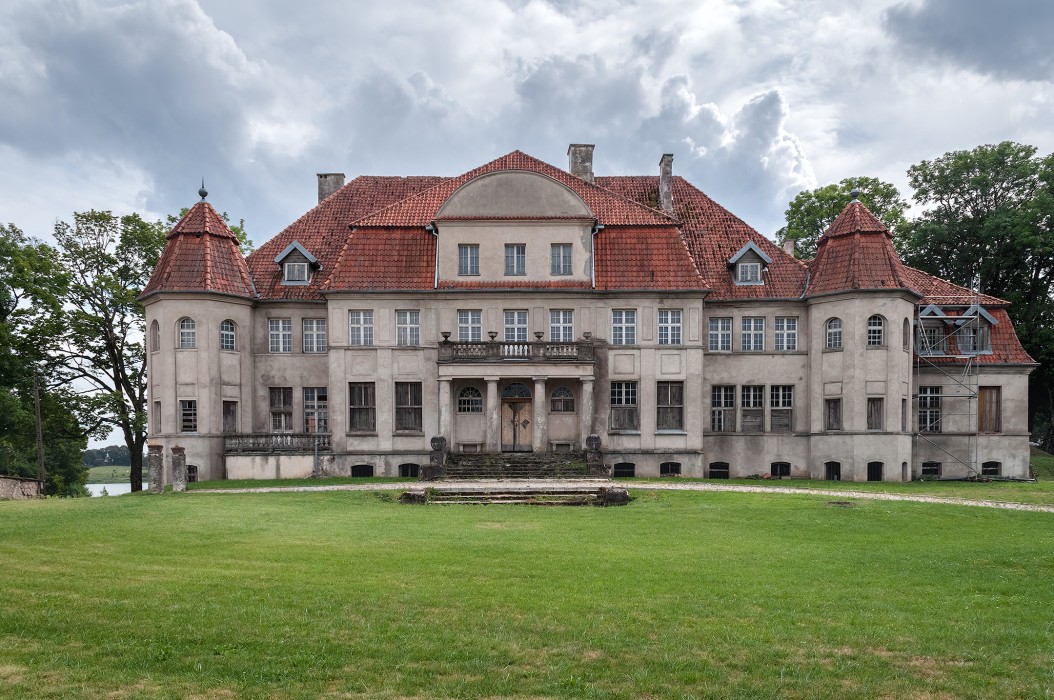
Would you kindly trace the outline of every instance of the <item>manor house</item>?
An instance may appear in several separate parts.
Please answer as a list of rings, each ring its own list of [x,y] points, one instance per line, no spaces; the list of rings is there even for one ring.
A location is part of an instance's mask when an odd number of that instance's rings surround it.
[[[1028,476],[1027,379],[1035,364],[1019,344],[1005,302],[903,265],[887,228],[857,200],[848,203],[821,239],[815,260],[798,260],[672,171],[672,155],[662,155],[656,175],[600,176],[592,173],[593,146],[574,144],[566,171],[516,151],[456,177],[318,176],[319,203],[248,257],[204,195],[172,230],[153,276],[141,295],[148,329],[150,444],[185,448],[192,479],[328,475],[416,476],[428,461],[433,437],[442,436],[453,453],[577,453],[590,441],[614,475],[728,478],[758,474],[794,478],[901,481],[917,477]]]

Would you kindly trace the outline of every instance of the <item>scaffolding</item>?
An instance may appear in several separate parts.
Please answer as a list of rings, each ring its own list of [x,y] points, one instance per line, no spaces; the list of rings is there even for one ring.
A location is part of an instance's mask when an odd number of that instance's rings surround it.
[[[949,457],[951,461],[963,466],[970,477],[982,477],[982,468],[979,459],[979,415],[980,367],[977,361],[977,355],[990,347],[990,317],[980,304],[979,284],[974,283],[972,303],[959,315],[946,315],[937,305],[917,303],[915,316],[914,389],[912,394],[918,428],[915,432],[915,455],[919,454],[919,445],[924,444]],[[950,435],[965,442],[965,447],[948,445]],[[924,378],[924,371],[932,378],[935,372],[940,382]],[[961,428],[946,432],[947,425]],[[924,388],[922,381],[930,382]],[[939,390],[933,393],[934,384]]]

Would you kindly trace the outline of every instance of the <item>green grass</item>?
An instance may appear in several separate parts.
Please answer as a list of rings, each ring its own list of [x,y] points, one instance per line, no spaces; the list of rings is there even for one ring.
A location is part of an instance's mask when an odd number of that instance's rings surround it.
[[[0,698],[542,698],[1045,698],[1054,693],[1054,531],[1051,514],[894,502],[856,501],[853,507],[836,507],[820,494],[785,495],[638,491],[634,503],[618,508],[443,507],[398,505],[390,494],[356,492],[143,496],[0,503]]]

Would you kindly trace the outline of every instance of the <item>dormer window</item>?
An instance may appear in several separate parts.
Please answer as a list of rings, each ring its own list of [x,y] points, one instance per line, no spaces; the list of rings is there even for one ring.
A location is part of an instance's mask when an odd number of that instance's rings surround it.
[[[768,255],[754,242],[750,241],[728,260],[728,265],[734,272],[734,282],[738,285],[760,285],[764,284],[762,273],[772,262],[772,258]]]
[[[740,284],[759,284],[761,281],[761,267],[760,263],[754,262],[745,262],[737,264],[737,282]]]
[[[309,284],[313,271],[320,267],[318,260],[302,245],[297,241],[292,241],[273,261],[282,267],[282,284],[289,285],[304,285]]]
[[[308,263],[304,262],[285,262],[284,269],[283,281],[287,283],[303,283],[308,281]]]

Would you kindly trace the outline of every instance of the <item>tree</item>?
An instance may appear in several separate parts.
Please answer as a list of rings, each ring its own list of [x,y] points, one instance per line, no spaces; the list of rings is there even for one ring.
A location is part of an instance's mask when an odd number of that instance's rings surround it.
[[[88,406],[100,424],[120,429],[129,452],[131,489],[136,492],[142,489],[143,450],[146,440],[147,417],[146,394],[147,390],[144,311],[136,298],[148,280],[164,246],[167,231],[161,222],[148,223],[135,214],[118,218],[109,211],[74,213],[74,223],[58,222],[54,230],[59,249],[59,259],[70,279],[62,298],[67,325],[58,354],[64,365],[63,374],[74,386],[85,386]]]
[[[44,443],[44,460],[47,477],[45,492],[52,495],[74,496],[83,495],[87,474],[79,458],[88,437],[77,416],[78,398],[57,376],[54,351],[63,330],[61,298],[68,280],[60,268],[54,249],[26,237],[16,226],[0,226],[0,268],[5,272],[0,278],[0,473],[35,478],[37,474],[36,419],[33,402],[34,376],[42,379],[40,398]]]
[[[1038,157],[1034,146],[1008,142],[982,146],[966,151],[949,152],[939,158],[912,166],[908,172],[916,201],[927,209],[905,229],[904,254],[907,263],[966,287],[978,282],[982,292],[1011,301],[1016,330],[1025,348],[1041,365],[1031,376],[1030,424],[1046,418],[1046,446],[1054,445],[1054,435],[1049,428],[1054,411],[1054,243],[1054,156]]]
[[[777,239],[782,243],[788,240],[795,240],[795,257],[806,259],[815,257],[818,239],[852,199],[852,191],[858,188],[860,201],[895,234],[901,229],[905,222],[905,213],[909,206],[894,185],[870,177],[845,178],[838,183],[800,192],[790,203],[785,215],[787,224],[777,232]]]

